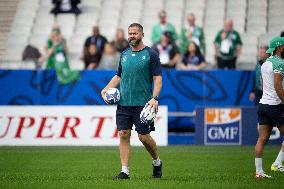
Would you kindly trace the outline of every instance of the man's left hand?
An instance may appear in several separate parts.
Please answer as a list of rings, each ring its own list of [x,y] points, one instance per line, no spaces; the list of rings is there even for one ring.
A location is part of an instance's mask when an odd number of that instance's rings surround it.
[[[156,99],[152,98],[148,103],[150,107],[151,110],[152,106],[154,108],[156,113],[158,112],[158,101]]]

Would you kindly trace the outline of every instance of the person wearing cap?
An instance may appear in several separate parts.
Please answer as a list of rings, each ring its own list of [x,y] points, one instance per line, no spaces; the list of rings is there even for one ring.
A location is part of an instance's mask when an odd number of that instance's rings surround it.
[[[269,48],[266,52],[272,55],[265,61],[261,67],[262,85],[263,90],[263,94],[258,107],[258,119],[259,125],[258,130],[259,136],[255,148],[255,161],[256,173],[255,177],[259,179],[264,178],[272,178],[263,171],[262,164],[262,158],[264,149],[264,145],[268,142],[271,132],[274,126],[276,125],[282,136],[284,135],[284,90],[282,85],[284,74],[284,37],[273,37],[270,43]],[[272,171],[284,171],[283,165],[281,164],[284,159],[284,148],[279,153],[277,158],[271,168]]]
[[[162,10],[163,11],[160,11],[158,15],[159,17],[159,23],[153,26],[152,30],[151,37],[152,44],[158,43],[160,40],[163,33],[167,31],[167,32],[171,32],[172,36],[173,39],[176,40],[178,39],[178,37],[175,26],[167,21],[166,19],[167,15],[166,16],[166,11]]]
[[[284,165],[283,164],[284,158],[283,159],[284,146],[284,142],[283,140],[280,151],[279,152],[277,157],[273,163],[272,162],[271,169],[273,171],[279,171],[284,172],[283,166],[282,167],[278,166],[280,164]],[[280,34],[280,37],[284,37],[284,32],[283,30]]]
[[[241,38],[239,34],[233,27],[233,20],[231,19],[227,19],[224,24],[224,28],[218,32],[216,36],[214,41],[215,51],[215,58],[217,61],[217,67],[220,69],[224,69],[226,68],[231,69],[235,69],[236,67],[236,63],[237,59],[240,55],[241,51],[242,42]]]
[[[187,26],[182,28],[180,40],[180,49],[182,53],[185,53],[187,50],[190,43],[190,42],[194,42],[200,49],[202,54],[205,55],[206,51],[205,39],[203,29],[195,24],[195,16],[192,12],[191,14],[189,14],[187,18],[188,22],[188,24]]]

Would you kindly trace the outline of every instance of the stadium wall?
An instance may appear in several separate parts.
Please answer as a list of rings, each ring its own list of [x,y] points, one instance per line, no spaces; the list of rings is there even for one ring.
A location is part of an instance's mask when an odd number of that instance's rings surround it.
[[[196,108],[196,125],[195,140],[196,144],[203,145],[255,145],[258,137],[258,133],[257,128],[258,124],[257,115],[257,107],[252,107],[243,106],[239,107],[209,107],[200,107]],[[269,142],[271,144],[281,144],[283,141],[283,137],[281,137],[279,130],[275,127],[272,132]]]
[[[0,145],[21,146],[55,145],[74,146],[115,146],[119,144],[118,132],[116,128],[116,106],[0,106]],[[167,106],[161,106],[155,122],[155,126],[156,132],[153,132],[151,135],[159,146],[166,146],[168,143],[168,125]],[[141,146],[142,144],[139,140],[137,134],[132,134],[131,144],[135,146]]]
[[[170,112],[193,112],[197,106],[217,107],[236,106],[252,106],[252,102],[248,98],[250,92],[252,87],[253,71],[239,71],[235,70],[225,71],[216,70],[210,71],[177,71],[163,71],[163,86],[160,98],[160,104],[168,106],[169,114],[169,131],[194,131],[195,119],[188,117],[179,117],[171,116]],[[101,90],[109,81],[115,73],[114,71],[82,71],[80,80],[78,82],[66,85],[60,85],[57,81],[55,72],[51,70],[0,70],[0,80],[1,86],[0,101],[0,105],[85,105],[105,105],[100,95]]]

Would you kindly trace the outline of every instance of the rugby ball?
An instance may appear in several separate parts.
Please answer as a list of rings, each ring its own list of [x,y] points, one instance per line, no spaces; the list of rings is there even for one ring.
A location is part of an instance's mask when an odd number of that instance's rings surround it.
[[[120,93],[118,89],[116,88],[111,88],[107,89],[107,90],[105,94],[105,100],[106,100],[108,104],[116,104],[120,99]]]
[[[141,123],[148,125],[152,123],[152,121],[153,123],[156,117],[156,113],[154,108],[152,107],[151,109],[150,107],[147,103],[142,110],[140,114],[140,119]]]

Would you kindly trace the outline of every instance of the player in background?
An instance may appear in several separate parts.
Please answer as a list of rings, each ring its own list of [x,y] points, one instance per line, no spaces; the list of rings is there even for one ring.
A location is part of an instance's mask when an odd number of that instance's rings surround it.
[[[274,162],[271,166],[271,171],[279,171],[284,172],[284,168],[283,164],[284,158],[284,142],[283,140],[282,145],[277,157]],[[283,39],[284,35],[284,31],[282,31],[280,35],[280,37],[282,37]]]
[[[161,65],[158,54],[148,47],[143,44],[142,39],[144,37],[143,28],[139,23],[133,23],[128,28],[128,41],[131,47],[122,52],[118,69],[116,74],[102,91],[101,94],[104,99],[107,88],[116,88],[120,83],[120,93],[121,97],[116,112],[116,122],[119,133],[120,141],[120,156],[122,168],[120,173],[114,179],[129,179],[129,163],[131,146],[130,148],[130,137],[133,124],[134,124],[140,140],[153,159],[152,166],[153,164],[153,171],[152,178],[161,178],[162,174],[162,162],[159,158],[156,143],[150,135],[150,132],[155,130],[154,123],[147,125],[140,122],[140,113],[147,102],[150,106],[154,108],[157,113],[158,109],[158,98],[162,85]],[[152,90],[152,82],[154,81],[153,93]]]
[[[263,94],[259,104],[258,111],[258,118],[259,126],[258,130],[259,136],[255,148],[255,156],[256,178],[268,178],[272,177],[268,175],[263,171],[262,164],[262,160],[264,145],[268,142],[273,126],[277,126],[279,130],[281,135],[284,135],[284,91],[282,83],[284,75],[284,38],[280,37],[274,37],[271,41],[267,53],[272,55],[265,61],[261,67],[261,72],[263,88]],[[284,152],[282,150],[279,157],[279,160],[283,159]]]

